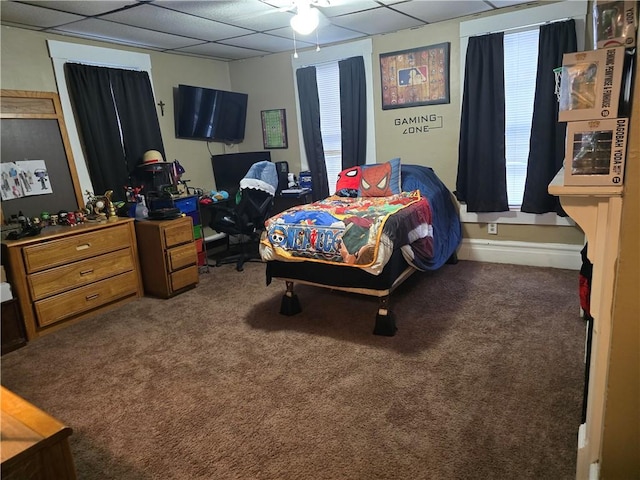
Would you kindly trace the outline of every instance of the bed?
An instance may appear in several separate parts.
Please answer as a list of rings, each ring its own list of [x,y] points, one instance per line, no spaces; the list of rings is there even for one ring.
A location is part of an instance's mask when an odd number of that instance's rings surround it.
[[[396,190],[383,189],[381,195],[363,196],[367,167],[363,167],[349,186],[354,188],[339,188],[338,194],[308,205],[296,206],[267,219],[260,244],[260,254],[266,265],[267,285],[275,279],[284,280],[286,289],[282,299],[280,314],[293,315],[302,311],[300,301],[294,290],[295,283],[305,284],[378,297],[379,301],[373,334],[393,337],[397,329],[395,317],[390,308],[390,294],[404,281],[416,272],[440,269],[446,263],[457,263],[456,251],[461,241],[461,226],[457,209],[450,192],[431,168],[417,165],[400,165],[399,161],[394,165],[397,184]],[[388,186],[392,167],[387,166],[385,181]]]

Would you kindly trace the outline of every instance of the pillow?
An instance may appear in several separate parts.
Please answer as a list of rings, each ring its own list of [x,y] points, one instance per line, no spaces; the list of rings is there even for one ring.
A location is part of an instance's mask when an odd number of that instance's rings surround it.
[[[362,167],[362,172],[360,181],[359,196],[364,197],[372,197],[387,196],[401,193],[400,158],[395,158],[383,164],[370,165]]]
[[[357,197],[359,192],[362,167],[358,166],[350,167],[343,170],[338,174],[338,178],[336,184],[336,194],[345,197]]]

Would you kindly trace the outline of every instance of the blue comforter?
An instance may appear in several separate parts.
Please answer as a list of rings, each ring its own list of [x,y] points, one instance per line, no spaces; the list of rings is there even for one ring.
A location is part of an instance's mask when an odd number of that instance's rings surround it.
[[[461,225],[458,212],[451,193],[430,167],[415,165],[409,165],[401,164],[402,191],[408,191],[419,190],[422,196],[428,199],[432,214],[433,238],[433,256],[427,261],[422,261],[416,266],[422,270],[436,270],[445,264],[461,243],[462,237]]]

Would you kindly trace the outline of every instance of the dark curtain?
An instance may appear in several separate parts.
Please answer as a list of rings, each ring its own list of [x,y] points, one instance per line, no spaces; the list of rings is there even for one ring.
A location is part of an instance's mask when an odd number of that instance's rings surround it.
[[[109,70],[105,68],[68,63],[65,66],[68,86],[83,144],[88,169],[96,195],[102,194],[108,190],[113,190],[118,193],[122,189],[123,179],[126,183],[129,173],[121,143],[117,115],[111,92]]]
[[[112,86],[117,109],[121,124],[126,161],[129,172],[132,172],[136,165],[142,163],[143,154],[149,150],[156,150],[162,153],[164,160],[169,161],[165,156],[162,138],[151,83],[147,72],[116,69],[110,69]]]
[[[577,51],[575,21],[572,19],[567,21],[548,24],[540,27],[536,85],[527,171],[523,201],[521,208],[523,212],[539,214],[550,212],[555,212],[563,216],[567,216],[560,205],[559,197],[550,195],[547,190],[550,182],[563,165],[565,150],[566,123],[558,123],[558,102],[554,92],[555,84],[553,69],[562,65],[563,54]]]
[[[315,68],[314,66],[297,69],[296,74],[298,89],[304,146],[312,177],[312,199],[316,201],[328,197],[329,191],[323,145],[320,126],[320,111]]]
[[[144,152],[148,150],[158,150],[164,155],[164,150],[148,73],[134,71],[67,63],[65,67],[70,94],[82,139],[90,177],[96,194],[101,194],[108,190],[114,190],[113,200],[123,200],[125,195],[123,187],[129,183],[129,178],[136,165],[141,163]]]
[[[509,210],[506,185],[505,129],[504,57],[503,32],[470,38],[467,49],[462,110],[458,169],[455,195],[459,201],[467,204],[467,212],[496,212]]]
[[[353,57],[338,62],[339,68],[340,90],[341,126],[342,150],[342,169],[366,164],[367,122],[366,97],[366,88],[364,62],[363,57]]]

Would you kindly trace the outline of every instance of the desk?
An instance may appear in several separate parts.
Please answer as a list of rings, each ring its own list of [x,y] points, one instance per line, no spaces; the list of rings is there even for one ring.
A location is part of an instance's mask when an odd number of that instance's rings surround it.
[[[308,191],[297,195],[277,195],[274,199],[274,204],[271,213],[272,216],[294,206],[312,203],[312,192]]]
[[[48,480],[73,480],[77,479],[69,442],[69,437],[73,430],[37,408],[4,387],[0,387],[1,407],[0,437],[2,478],[8,480],[16,480],[28,478]]]

